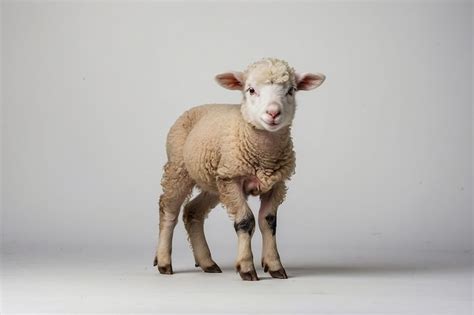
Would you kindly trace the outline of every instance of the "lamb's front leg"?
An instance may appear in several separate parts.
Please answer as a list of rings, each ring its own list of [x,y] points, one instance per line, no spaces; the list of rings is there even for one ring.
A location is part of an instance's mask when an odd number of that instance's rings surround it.
[[[255,219],[253,214],[247,203],[245,194],[240,180],[219,180],[218,185],[220,196],[220,200],[227,210],[229,214],[234,220],[234,227],[238,237],[238,253],[236,263],[236,268],[242,279],[252,281],[259,280],[257,276],[253,261],[253,256],[251,248],[251,239],[255,229]]]
[[[276,235],[277,211],[278,207],[284,200],[286,193],[286,187],[283,181],[273,185],[273,188],[268,192],[261,195],[261,205],[258,220],[263,239],[262,256],[262,266],[265,272],[268,271],[273,278],[287,279],[287,275],[281,263],[276,242]]]

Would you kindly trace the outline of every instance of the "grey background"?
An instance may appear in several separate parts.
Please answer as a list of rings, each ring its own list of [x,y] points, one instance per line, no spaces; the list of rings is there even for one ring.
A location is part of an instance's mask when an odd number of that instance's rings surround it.
[[[184,3],[153,2],[125,3],[85,2],[47,3],[2,1],[2,243],[4,251],[34,253],[47,250],[94,251],[119,251],[125,256],[138,252],[151,263],[157,236],[159,183],[165,158],[164,144],[167,131],[180,113],[193,106],[210,102],[239,103],[240,94],[222,89],[212,80],[215,74],[229,70],[242,70],[246,65],[267,55],[285,59],[299,71],[326,73],[327,81],[316,91],[298,93],[299,104],[293,130],[298,165],[286,201],[280,209],[278,234],[281,256],[296,259],[331,248],[340,251],[385,249],[403,253],[425,250],[472,251],[472,4],[468,2],[366,2],[354,3],[300,2]],[[205,226],[214,258],[234,260],[237,239],[225,211],[219,207],[212,212]],[[174,236],[174,253],[192,261],[181,221]],[[257,232],[253,245],[257,258],[260,238]]]

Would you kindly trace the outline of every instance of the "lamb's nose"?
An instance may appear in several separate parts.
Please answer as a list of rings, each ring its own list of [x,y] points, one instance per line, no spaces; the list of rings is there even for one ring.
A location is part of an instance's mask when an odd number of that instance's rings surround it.
[[[274,119],[278,117],[281,113],[278,109],[270,109],[272,110],[267,110],[266,113],[272,117]]]

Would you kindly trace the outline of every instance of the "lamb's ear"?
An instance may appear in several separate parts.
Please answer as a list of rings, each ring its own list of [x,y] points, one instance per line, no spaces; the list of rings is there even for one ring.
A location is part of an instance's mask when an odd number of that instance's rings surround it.
[[[325,75],[318,73],[297,73],[296,76],[297,90],[310,90],[314,89],[322,84],[326,78]]]
[[[242,90],[244,86],[244,81],[243,77],[244,77],[242,72],[226,72],[228,73],[224,73],[216,75],[215,79],[219,85],[220,85],[225,88],[232,90]]]

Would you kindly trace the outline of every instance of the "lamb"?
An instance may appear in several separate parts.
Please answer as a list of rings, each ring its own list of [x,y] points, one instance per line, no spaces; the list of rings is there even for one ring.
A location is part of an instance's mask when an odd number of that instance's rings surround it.
[[[171,128],[168,134],[166,148],[168,161],[165,165],[161,184],[163,189],[159,202],[159,240],[154,262],[161,274],[173,274],[171,262],[172,238],[182,204],[188,200],[194,186],[201,192],[184,206],[183,219],[195,260],[195,265],[210,273],[220,273],[221,269],[212,258],[204,233],[204,221],[210,211],[220,203],[225,207],[229,215],[234,221],[234,226],[238,239],[238,253],[235,267],[243,280],[258,280],[251,249],[251,239],[255,229],[255,218],[247,203],[248,195],[260,196],[261,204],[258,216],[258,224],[263,237],[262,266],[273,278],[287,279],[287,274],[281,262],[276,243],[277,209],[284,199],[287,191],[285,181],[289,180],[295,169],[295,157],[290,130],[296,109],[295,91],[314,89],[323,83],[325,75],[317,73],[297,73],[285,61],[273,58],[265,58],[252,64],[243,72],[229,72],[216,75],[215,80],[224,88],[241,91],[243,95],[241,105],[210,104],[194,107],[184,113]]]

